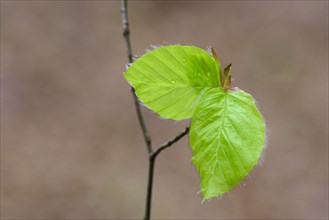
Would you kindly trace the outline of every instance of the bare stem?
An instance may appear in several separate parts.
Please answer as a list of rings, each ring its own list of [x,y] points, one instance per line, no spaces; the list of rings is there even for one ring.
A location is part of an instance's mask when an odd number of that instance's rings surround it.
[[[188,134],[189,130],[189,127],[186,127],[182,132],[177,135],[176,136],[165,143],[161,145],[154,151],[153,152],[151,156],[155,158],[160,152],[169,147],[173,144],[178,141],[187,134]]]
[[[187,127],[180,133],[176,136],[165,143],[161,145],[154,151],[149,155],[149,172],[148,177],[147,196],[146,202],[145,215],[144,220],[148,220],[150,219],[151,207],[152,193],[153,183],[154,167],[156,158],[160,152],[174,144],[174,143],[178,141],[188,133],[189,129],[189,127]]]
[[[128,17],[127,8],[127,0],[122,0],[121,8],[121,12],[123,29],[123,36],[125,40],[127,48],[128,61],[131,63],[133,62],[132,56],[132,52],[130,40],[130,33]],[[137,115],[141,129],[143,134],[147,149],[148,153],[150,154],[152,153],[152,149],[151,138],[148,132],[142,113],[140,104],[136,95],[135,92],[134,88],[132,87],[131,91],[132,91],[134,101]]]
[[[188,133],[190,127],[187,127],[184,131],[180,133],[175,137],[167,142],[161,145],[153,152],[151,138],[148,132],[143,116],[140,103],[136,95],[133,87],[131,89],[135,105],[137,115],[141,129],[143,134],[147,149],[148,153],[149,163],[148,177],[147,192],[146,198],[145,215],[144,220],[150,220],[151,212],[152,195],[154,171],[155,161],[158,154],[178,141]],[[121,5],[121,11],[123,30],[123,36],[125,40],[127,49],[128,60],[129,64],[133,62],[132,56],[132,52],[130,38],[130,33],[128,17],[127,8],[127,0],[122,0]]]
[[[153,183],[154,169],[155,161],[155,157],[149,157],[149,163],[148,178],[147,193],[146,198],[146,202],[145,211],[144,220],[150,220],[151,214],[152,196]]]
[[[123,35],[126,42],[128,58],[129,63],[132,63],[133,61],[132,57],[132,53],[130,39],[130,34],[129,23],[127,9],[127,0],[122,0],[121,5],[121,14],[123,29]]]

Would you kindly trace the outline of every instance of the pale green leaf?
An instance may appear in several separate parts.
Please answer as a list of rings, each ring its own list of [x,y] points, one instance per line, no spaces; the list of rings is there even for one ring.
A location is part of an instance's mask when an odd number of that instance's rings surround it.
[[[264,147],[265,133],[265,126],[263,118],[258,110],[252,97],[248,94],[241,90],[236,91],[226,90],[222,88],[215,88],[209,90],[203,97],[198,106],[192,119],[190,134],[190,142],[193,152],[192,162],[196,166],[201,178],[201,189],[204,199],[208,199],[217,196],[219,196],[228,191],[244,179],[257,163]]]
[[[244,179],[258,162],[265,144],[265,126],[264,121],[256,106],[255,102],[251,96],[236,87],[231,87],[231,65],[222,70],[216,52],[212,49],[212,56],[202,49],[194,46],[185,46],[173,45],[161,47],[147,53],[133,63],[126,71],[125,78],[134,88],[139,99],[148,107],[163,117],[179,120],[193,117],[190,130],[190,144],[193,151],[192,161],[201,176],[201,191],[205,200],[220,195],[231,189]]]
[[[164,46],[149,52],[144,55],[131,64],[125,73],[125,77],[129,83],[133,86],[139,99],[148,107],[163,117],[178,120],[191,118],[202,95],[208,89],[220,86],[219,71],[219,65],[214,58],[203,49],[193,46],[186,46],[172,45],[170,46]]]

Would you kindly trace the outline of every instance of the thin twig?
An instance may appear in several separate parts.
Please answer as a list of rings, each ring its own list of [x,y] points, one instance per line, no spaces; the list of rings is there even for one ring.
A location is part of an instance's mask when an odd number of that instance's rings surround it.
[[[130,40],[130,34],[129,23],[127,9],[127,2],[126,0],[122,0],[121,5],[121,13],[123,29],[123,35],[126,42],[128,58],[129,63],[132,63],[133,61],[132,56],[132,52]]]
[[[148,153],[149,163],[148,178],[147,193],[146,200],[145,215],[144,220],[150,220],[151,212],[152,194],[153,182],[154,170],[155,160],[158,154],[165,149],[169,147],[179,140],[189,132],[189,126],[182,132],[172,139],[162,145],[155,151],[153,151],[152,146],[151,138],[148,132],[142,113],[140,104],[135,92],[133,86],[131,90],[133,95],[136,111],[141,129],[142,130],[147,149]],[[132,52],[130,38],[130,33],[128,17],[127,8],[127,0],[122,0],[121,8],[121,12],[123,29],[123,36],[126,42],[128,59],[129,63],[133,62],[132,56]]]
[[[150,220],[151,218],[152,197],[153,181],[155,161],[156,158],[154,157],[149,156],[149,161],[148,178],[147,190],[146,201],[145,212],[144,216],[144,220]]]
[[[141,106],[135,93],[135,92],[134,88],[131,89],[133,96],[134,100],[137,114],[141,129],[142,129],[143,134],[147,149],[149,156],[153,152],[151,139],[150,135],[148,133],[141,110]]]
[[[133,62],[132,56],[132,52],[130,40],[130,33],[128,17],[127,8],[127,0],[122,0],[121,8],[121,12],[123,29],[123,36],[125,40],[127,48],[128,59],[129,63]],[[132,92],[135,105],[136,111],[140,125],[140,126],[142,130],[148,153],[150,154],[152,153],[152,149],[151,138],[148,132],[142,113],[140,104],[134,90],[133,86],[131,90]]]
[[[165,143],[161,145],[154,151],[153,152],[150,156],[155,158],[160,152],[169,147],[173,144],[178,141],[187,134],[188,134],[189,130],[189,127],[186,127],[182,132],[177,135],[176,136]]]
[[[154,169],[155,161],[157,156],[160,152],[174,144],[174,143],[178,141],[188,133],[189,129],[189,127],[187,127],[180,133],[175,137],[171,139],[167,142],[163,144],[154,151],[149,155],[149,174],[148,178],[147,195],[146,203],[145,214],[144,220],[148,220],[150,219],[151,209],[152,193],[153,181]]]

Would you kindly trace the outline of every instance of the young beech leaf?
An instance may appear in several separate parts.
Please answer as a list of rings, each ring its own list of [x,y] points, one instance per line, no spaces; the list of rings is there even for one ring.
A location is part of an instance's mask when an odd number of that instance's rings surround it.
[[[236,91],[226,90],[222,88],[214,88],[207,91],[201,100],[193,116],[190,131],[190,144],[194,154],[192,161],[196,167],[201,177],[201,189],[204,199],[208,199],[222,194],[228,191],[244,179],[257,163],[264,147],[265,124],[261,115],[257,108],[253,99],[250,95],[241,90]]]
[[[127,81],[133,86],[138,97],[144,104],[164,118],[168,118],[178,120],[191,118],[200,99],[206,90],[220,86],[220,69],[219,65],[213,57],[203,49],[193,46],[186,46],[172,45],[170,46],[164,46],[149,52],[144,55],[131,64],[124,75]]]
[[[125,78],[134,88],[139,99],[148,107],[163,117],[178,120],[192,117],[190,132],[190,143],[193,153],[192,161],[201,176],[201,191],[205,200],[222,194],[228,191],[244,179],[257,163],[264,147],[265,137],[265,126],[264,121],[252,97],[236,87],[231,87],[231,65],[222,70],[220,63],[215,51],[211,49],[212,56],[202,49],[194,46],[185,46],[174,45],[161,47],[145,54],[130,65],[125,74]]]

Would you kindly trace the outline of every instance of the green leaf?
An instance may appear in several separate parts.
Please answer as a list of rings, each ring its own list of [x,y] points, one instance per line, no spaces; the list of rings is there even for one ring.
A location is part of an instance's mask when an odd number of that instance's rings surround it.
[[[212,56],[202,49],[194,46],[185,46],[174,45],[161,47],[147,53],[132,63],[125,73],[125,78],[134,88],[139,99],[148,107],[163,117],[179,120],[193,117],[190,130],[190,144],[193,151],[192,161],[201,176],[201,190],[205,200],[222,194],[230,190],[246,177],[257,163],[265,145],[265,126],[264,121],[252,97],[236,87],[231,87],[231,64],[222,70],[218,57],[215,51],[211,48]]]
[[[145,105],[163,117],[178,120],[189,118],[193,116],[196,107],[203,94],[209,89],[220,86],[220,70],[219,65],[213,57],[203,49],[193,46],[185,46],[174,45],[161,47],[147,53],[132,63],[125,73],[126,80],[133,86],[138,97]]]
[[[241,90],[236,91],[226,90],[222,88],[215,88],[209,90],[203,97],[198,106],[192,119],[190,131],[190,143],[194,155],[191,162],[196,166],[201,178],[201,189],[204,199],[208,199],[217,196],[219,196],[228,191],[244,179],[257,163],[264,147],[265,135],[265,125],[262,117],[252,97],[248,94]]]

